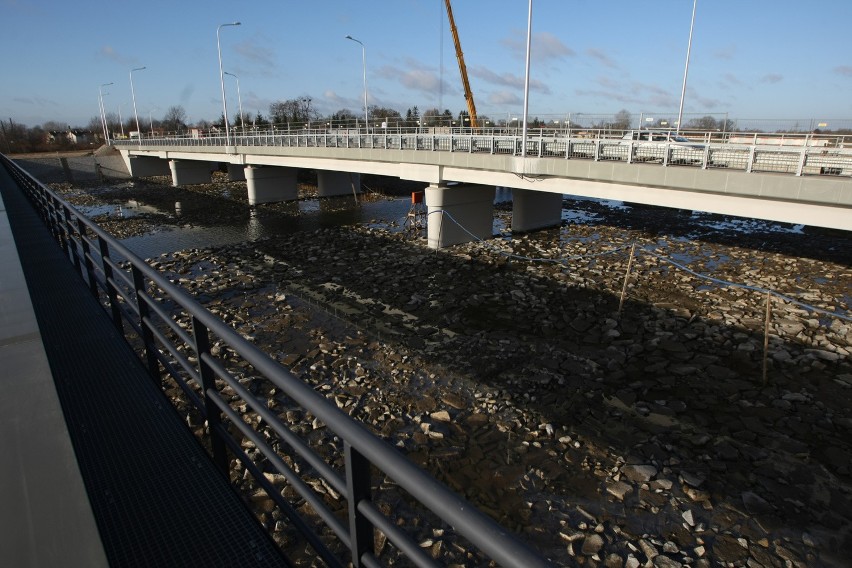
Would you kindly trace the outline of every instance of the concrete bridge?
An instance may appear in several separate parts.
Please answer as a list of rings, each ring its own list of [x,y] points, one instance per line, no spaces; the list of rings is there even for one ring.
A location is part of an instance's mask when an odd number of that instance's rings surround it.
[[[174,186],[210,182],[211,171],[225,162],[232,180],[246,179],[250,204],[296,199],[296,170],[317,170],[320,197],[357,192],[360,174],[376,174],[426,183],[426,204],[430,213],[442,211],[450,215],[430,215],[429,244],[434,249],[491,235],[495,187],[513,189],[512,231],[524,232],[560,224],[562,194],[608,199],[839,229],[852,231],[852,148],[805,139],[797,146],[761,142],[757,137],[747,143],[636,140],[556,134],[527,137],[525,150],[520,135],[440,132],[371,132],[352,130],[303,131],[296,133],[265,132],[249,135],[194,137],[166,137],[115,142],[132,176],[171,175]]]

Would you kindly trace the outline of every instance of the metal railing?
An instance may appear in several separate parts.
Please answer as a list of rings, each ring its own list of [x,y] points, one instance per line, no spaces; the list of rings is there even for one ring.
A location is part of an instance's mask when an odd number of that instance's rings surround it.
[[[622,162],[632,164],[645,163],[706,169],[728,169],[749,172],[770,172],[796,175],[839,176],[852,177],[852,141],[851,137],[778,134],[698,132],[686,133],[690,138],[680,142],[669,139],[658,141],[631,140],[622,138],[621,134],[598,131],[558,131],[542,129],[528,134],[525,155],[529,157]],[[420,132],[423,129],[319,130],[305,130],[296,132],[262,131],[250,134],[233,134],[227,142],[222,133],[193,136],[166,136],[114,142],[119,146],[131,148],[194,147],[242,148],[261,147],[366,149],[458,152],[498,155],[521,155],[522,136],[516,132],[497,129],[474,132],[468,130]]]
[[[151,378],[161,389],[169,378],[182,389],[187,400],[207,424],[206,435],[214,462],[228,475],[230,451],[328,566],[381,566],[382,555],[399,554],[418,567],[441,565],[416,541],[413,528],[406,530],[379,505],[388,486],[404,490],[424,519],[432,519],[448,532],[474,545],[482,555],[504,566],[523,567],[551,566],[551,563],[348,415],[198,303],[195,299],[3,155],[2,162],[29,198],[68,257],[88,284],[91,292],[110,313],[114,324],[130,342],[141,346]],[[287,400],[331,432],[325,441],[325,457],[278,414],[268,400],[252,393],[255,380],[269,381]],[[284,477],[298,497],[313,508],[323,529],[318,531],[264,474],[271,472]],[[346,499],[345,507],[333,510],[315,482]],[[374,548],[374,532],[382,532],[396,550],[378,554]],[[349,549],[350,559],[339,558],[340,552],[324,542],[330,534],[341,550]]]

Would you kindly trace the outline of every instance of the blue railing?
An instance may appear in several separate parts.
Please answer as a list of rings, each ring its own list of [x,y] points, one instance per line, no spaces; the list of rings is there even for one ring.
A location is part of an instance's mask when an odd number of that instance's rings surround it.
[[[445,529],[445,534],[473,543],[481,557],[470,561],[487,564],[489,559],[501,565],[521,568],[551,566],[550,562],[345,413],[202,306],[195,299],[137,256],[48,188],[3,156],[3,163],[32,202],[65,252],[129,342],[140,345],[153,382],[162,387],[170,379],[182,389],[187,400],[206,422],[206,437],[214,462],[228,475],[232,454],[327,565],[337,567],[348,565],[378,567],[400,554],[416,566],[440,566],[428,550],[420,547],[415,529],[407,530],[379,506],[389,485],[405,490],[424,521],[419,530],[430,529],[429,520]],[[255,396],[247,384],[255,380],[267,381],[333,433],[324,440],[325,457],[270,407],[266,399]],[[315,528],[264,474],[271,472],[284,477],[292,490],[314,510],[323,529]],[[334,509],[313,484],[318,481],[346,500],[346,507]],[[376,530],[382,532],[394,548],[379,554],[374,548]],[[389,484],[378,481],[383,475],[393,481]],[[334,546],[326,543],[327,535],[333,535]],[[254,458],[245,446],[257,448]]]

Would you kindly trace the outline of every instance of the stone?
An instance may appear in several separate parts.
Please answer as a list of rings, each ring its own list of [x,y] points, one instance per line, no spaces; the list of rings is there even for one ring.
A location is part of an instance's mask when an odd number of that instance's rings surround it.
[[[645,483],[649,481],[657,475],[657,468],[652,465],[634,465],[630,464],[622,467],[621,472],[623,475],[635,483]]]
[[[590,534],[584,539],[581,550],[582,554],[589,556],[597,554],[603,547],[604,543],[603,537],[597,534]]]
[[[633,492],[633,487],[627,483],[620,481],[609,483],[606,486],[606,491],[620,501],[623,501],[625,497],[629,494]]]

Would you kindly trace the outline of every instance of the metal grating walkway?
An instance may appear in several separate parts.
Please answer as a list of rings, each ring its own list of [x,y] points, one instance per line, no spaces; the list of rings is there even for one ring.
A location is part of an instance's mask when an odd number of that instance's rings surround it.
[[[84,284],[27,201],[0,166],[0,188],[69,433],[110,567],[198,567],[285,566],[289,564],[189,431]],[[62,519],[51,519],[61,529]]]

